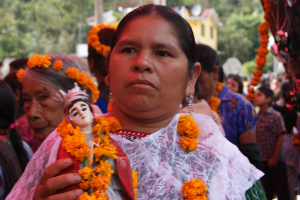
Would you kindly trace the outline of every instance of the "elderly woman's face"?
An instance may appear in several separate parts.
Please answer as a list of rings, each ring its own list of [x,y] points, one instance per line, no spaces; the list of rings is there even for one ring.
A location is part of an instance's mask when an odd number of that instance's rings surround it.
[[[179,44],[176,33],[171,25],[165,20],[160,17],[153,15],[135,18],[125,28],[111,53],[109,68],[109,74],[106,81],[110,87],[118,107],[123,111],[127,113],[135,114],[137,118],[158,117],[164,115],[170,115],[177,111],[181,101],[184,96],[188,82],[188,61]]]
[[[45,140],[48,135],[58,126],[64,117],[64,113],[62,107],[53,99],[57,97],[54,94],[58,92],[58,88],[48,82],[42,81],[36,78],[31,76],[27,76],[23,82],[23,90],[22,94],[24,103],[24,109],[30,126],[34,131],[34,135],[37,139],[41,141]]]

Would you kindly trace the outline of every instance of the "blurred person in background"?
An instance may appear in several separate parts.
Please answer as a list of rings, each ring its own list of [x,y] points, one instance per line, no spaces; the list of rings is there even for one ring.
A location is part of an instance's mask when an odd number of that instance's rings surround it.
[[[280,82],[277,78],[273,78],[270,84],[270,89],[273,91],[274,95],[274,100],[275,102],[279,100],[280,98]]]
[[[238,75],[236,75],[230,74],[227,79],[227,85],[226,83],[227,88],[231,90],[233,92],[238,93],[242,95],[243,95],[243,84],[240,76]]]
[[[70,73],[74,75],[76,70],[81,71],[81,68],[79,64],[72,56],[68,55],[49,54],[49,60],[52,65],[57,61],[61,62],[62,66],[62,70],[56,70],[51,67],[46,68],[40,67],[26,68],[24,73],[21,78],[22,86],[22,96],[24,103],[24,110],[29,124],[33,131],[34,137],[41,142],[45,140],[51,132],[55,130],[65,116],[64,112],[59,103],[54,100],[59,89],[61,89],[66,92],[74,87],[74,83],[78,81],[70,77],[64,72],[70,68]],[[81,89],[85,89],[88,94],[92,93],[87,86],[79,84]],[[31,58],[34,60],[40,55],[36,55]]]
[[[276,194],[279,200],[286,200],[290,199],[289,194],[286,166],[285,162],[282,157],[281,150],[283,142],[284,135],[286,131],[283,118],[280,113],[274,110],[271,106],[274,96],[272,90],[266,87],[262,86],[256,90],[256,97],[253,102],[255,106],[259,106],[260,110],[258,117],[256,128],[256,133],[257,141],[259,145],[261,153],[261,165],[262,165],[261,169],[265,174],[261,179],[262,184],[265,190],[266,194],[268,200],[272,200]]]
[[[296,196],[295,193],[295,189],[297,185],[298,180],[299,168],[299,155],[292,139],[293,133],[293,127],[297,127],[297,113],[288,109],[287,110],[286,103],[290,97],[290,91],[292,91],[292,88],[289,82],[290,81],[284,81],[280,86],[280,99],[276,101],[277,102],[273,105],[273,109],[279,112],[282,116],[284,120],[286,130],[286,134],[284,136],[282,150],[282,155],[286,165],[288,182],[289,186],[290,199],[295,200]],[[277,79],[273,79],[273,81],[275,80]],[[272,88],[272,83],[271,86]]]
[[[108,75],[108,70],[106,64],[106,58],[107,54],[110,49],[110,47],[113,35],[115,32],[115,28],[109,25],[100,24],[91,28],[89,33],[88,40],[88,61],[90,72],[96,77],[98,85],[98,89],[100,92],[99,98],[95,104],[100,108],[103,113],[107,113],[107,108],[109,100],[110,90],[103,79]]]
[[[10,67],[9,73],[13,71],[21,69],[21,68],[24,69],[27,67],[27,63],[28,59],[26,58],[19,58],[21,59],[17,59],[9,63],[9,69]]]
[[[15,116],[16,110],[16,103],[15,99],[14,94],[11,88],[5,81],[1,80],[0,81],[0,139],[3,141],[7,142],[14,150],[15,151],[19,161],[21,168],[22,172],[24,171],[26,166],[33,154],[32,150],[26,142],[22,140],[16,128]]]
[[[216,112],[218,113],[222,120],[222,126],[225,132],[225,136],[229,141],[237,146],[240,150],[250,161],[254,166],[259,167],[260,165],[260,152],[257,142],[256,144],[255,127],[257,118],[254,108],[249,101],[245,100],[243,96],[229,90],[226,86],[219,82],[219,70],[217,65],[218,61],[217,53],[209,46],[201,44],[197,44],[197,61],[200,62],[202,69],[201,73],[197,81],[199,82],[200,89],[195,96],[197,95],[198,99],[205,99]]]
[[[5,142],[0,140],[0,200],[4,200],[11,190],[20,177],[22,173],[21,167],[17,156],[13,149],[9,144]]]
[[[16,102],[16,119],[18,123],[17,124],[16,128],[22,139],[26,141],[31,148],[34,153],[38,148],[40,144],[40,142],[34,137],[33,130],[30,126],[27,118],[23,108],[24,104],[22,96],[22,85],[19,81],[16,75],[17,71],[11,71],[4,79],[4,81],[7,82],[12,89],[13,90]]]

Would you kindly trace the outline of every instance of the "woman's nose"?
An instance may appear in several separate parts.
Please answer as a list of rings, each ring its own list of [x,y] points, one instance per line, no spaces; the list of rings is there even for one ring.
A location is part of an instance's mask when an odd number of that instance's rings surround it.
[[[138,53],[132,66],[132,70],[138,72],[146,72],[152,73],[154,70],[153,62],[151,54],[145,50]]]
[[[34,121],[40,118],[40,114],[39,109],[40,106],[37,100],[33,100],[31,103],[29,108],[25,109],[26,114],[29,119],[33,121]]]

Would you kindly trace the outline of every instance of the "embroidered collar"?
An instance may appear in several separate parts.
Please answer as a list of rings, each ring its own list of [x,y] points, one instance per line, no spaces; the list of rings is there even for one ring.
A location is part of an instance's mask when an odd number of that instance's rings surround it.
[[[143,138],[151,134],[147,133],[143,133],[131,131],[121,130],[113,132],[110,133],[113,134],[124,136],[128,136],[132,137]]]

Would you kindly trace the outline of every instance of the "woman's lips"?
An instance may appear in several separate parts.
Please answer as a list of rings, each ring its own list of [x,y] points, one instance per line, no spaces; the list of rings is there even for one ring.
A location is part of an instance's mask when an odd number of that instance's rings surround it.
[[[134,80],[133,80],[128,83],[128,86],[135,85],[140,85],[149,86],[153,88],[156,88],[153,83],[147,80],[143,80],[138,79]]]

